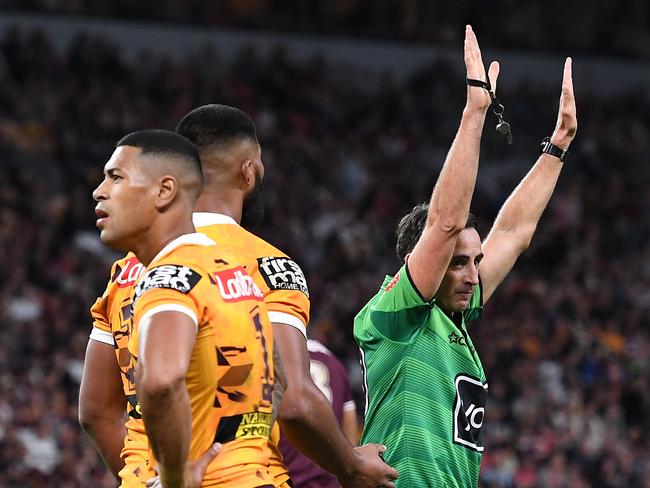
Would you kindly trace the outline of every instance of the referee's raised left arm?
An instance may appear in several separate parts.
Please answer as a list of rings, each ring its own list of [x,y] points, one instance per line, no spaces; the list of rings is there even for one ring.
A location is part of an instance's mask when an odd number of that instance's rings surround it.
[[[483,303],[488,300],[496,288],[510,271],[520,254],[528,248],[540,218],[554,190],[563,165],[564,154],[577,133],[577,118],[572,79],[572,59],[567,57],[564,67],[562,87],[556,126],[549,142],[551,153],[541,153],[535,164],[508,198],[499,212],[491,230],[483,244],[484,257],[480,266],[480,272],[483,288]]]

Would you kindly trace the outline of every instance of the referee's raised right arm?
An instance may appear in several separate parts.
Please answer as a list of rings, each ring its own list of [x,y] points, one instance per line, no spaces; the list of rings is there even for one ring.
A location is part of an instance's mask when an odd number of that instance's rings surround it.
[[[424,299],[429,300],[434,296],[439,287],[452,256],[458,235],[466,225],[478,167],[481,135],[487,111],[491,103],[489,94],[485,88],[467,85],[467,100],[458,130],[432,193],[427,214],[425,227],[419,240],[410,254],[406,256],[408,271],[414,284]],[[465,32],[464,57],[468,79],[485,80],[485,70],[477,40],[472,28],[468,25]],[[496,89],[496,83],[499,72],[499,65],[494,60],[489,67],[488,75],[492,89]]]

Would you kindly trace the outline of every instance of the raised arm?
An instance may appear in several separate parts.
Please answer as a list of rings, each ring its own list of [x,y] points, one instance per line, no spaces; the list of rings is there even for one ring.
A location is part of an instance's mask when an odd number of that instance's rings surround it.
[[[483,244],[484,257],[479,268],[483,286],[483,302],[485,303],[513,266],[520,254],[526,250],[530,243],[538,222],[553,192],[563,165],[559,158],[548,154],[542,154],[528,173],[505,202],[498,215],[489,234]],[[560,102],[556,127],[551,137],[551,143],[563,150],[567,150],[576,134],[577,126],[576,108],[572,80],[572,58],[567,58],[565,62]]]
[[[408,257],[407,267],[414,284],[424,299],[432,299],[439,287],[452,255],[458,235],[465,226],[467,220],[477,173],[481,136],[487,110],[490,104],[490,97],[484,88],[467,86],[467,102],[463,112],[459,128],[432,193],[425,227],[419,240]],[[485,80],[485,70],[476,36],[469,25],[465,31],[464,56],[468,79]],[[495,89],[499,70],[499,64],[492,61],[488,73],[491,85]]]

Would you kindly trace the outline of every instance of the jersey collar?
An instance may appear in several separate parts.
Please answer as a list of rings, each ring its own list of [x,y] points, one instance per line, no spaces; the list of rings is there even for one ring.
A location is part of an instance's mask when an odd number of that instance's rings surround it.
[[[165,256],[175,249],[184,245],[196,245],[205,246],[216,245],[216,243],[204,234],[194,232],[196,233],[185,234],[178,237],[170,242],[152,259],[150,264]]]
[[[193,212],[193,222],[196,227],[204,227],[212,225],[223,224],[230,224],[239,225],[232,217],[222,214],[218,213],[204,212]]]

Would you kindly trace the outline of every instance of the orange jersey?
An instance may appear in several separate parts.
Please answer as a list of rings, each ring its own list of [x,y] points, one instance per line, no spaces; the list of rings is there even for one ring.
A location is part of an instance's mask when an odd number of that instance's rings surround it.
[[[272,452],[268,444],[272,424],[273,376],[273,337],[262,292],[225,246],[217,246],[204,235],[199,233],[181,236],[167,245],[148,267],[135,288],[133,307],[133,326],[128,348],[137,363],[140,324],[163,311],[175,311],[186,314],[195,322],[197,329],[196,339],[186,378],[192,421],[192,433],[188,459],[192,461],[201,456],[215,441],[223,444],[222,451],[206,470],[202,486],[259,486],[272,483],[269,465]]]
[[[271,322],[283,323],[296,328],[306,336],[306,328],[309,321],[310,304],[308,288],[305,276],[298,264],[282,252],[262,239],[246,230],[229,217],[220,214],[196,212],[193,218],[197,231],[205,234],[218,244],[227,245],[247,266],[247,270],[264,294],[264,299],[268,309]]]
[[[194,222],[197,230],[209,236],[213,241],[226,246],[237,256],[237,262],[245,263],[246,269],[263,293],[270,320],[295,327],[304,334],[309,318],[309,299],[305,277],[297,264],[270,244],[239,226],[234,220],[221,214],[194,213]],[[91,338],[114,345],[117,359],[121,369],[124,392],[129,400],[126,444],[122,456],[128,462],[123,472],[143,482],[154,473],[149,461],[148,468],[137,462],[134,469],[129,460],[153,458],[149,450],[147,440],[137,407],[134,379],[134,363],[128,348],[133,288],[144,268],[134,255],[130,254],[114,263],[109,283],[102,297],[98,298],[91,311],[94,322]],[[281,486],[289,477],[276,446],[279,441],[279,428],[274,424],[272,438],[274,451],[271,460],[271,467],[275,480],[275,486]],[[134,483],[123,486],[142,486]]]

